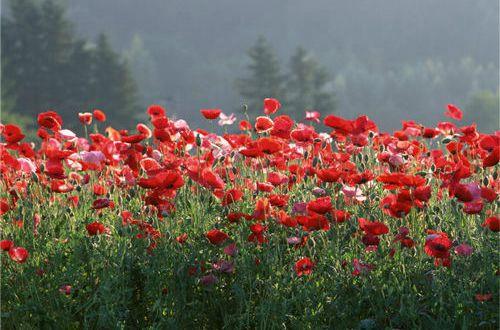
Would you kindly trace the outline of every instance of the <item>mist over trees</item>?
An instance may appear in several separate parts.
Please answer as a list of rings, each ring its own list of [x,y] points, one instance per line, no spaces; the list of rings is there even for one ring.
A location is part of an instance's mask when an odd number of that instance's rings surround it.
[[[275,55],[275,63],[282,75],[289,75],[282,81],[285,92],[295,85],[290,80],[291,59],[301,46],[306,51],[307,65],[314,61],[317,82],[328,96],[324,104],[301,99],[300,92],[291,92],[282,100],[283,108],[301,115],[293,115],[299,120],[303,115],[304,107],[315,107],[324,114],[331,112],[332,104],[338,114],[350,117],[365,113],[382,125],[382,129],[394,129],[400,126],[401,119],[413,119],[429,125],[443,119],[444,105],[451,102],[459,105],[465,112],[465,122],[475,121],[485,126],[485,116],[498,123],[498,108],[492,109],[494,102],[485,101],[484,95],[498,95],[498,19],[499,3],[495,0],[421,0],[417,1],[401,0],[367,1],[320,0],[302,1],[256,0],[250,1],[216,0],[208,1],[150,0],[140,5],[134,0],[59,0],[66,5],[68,18],[73,23],[78,39],[95,40],[102,31],[108,36],[112,47],[126,59],[138,88],[139,114],[147,103],[160,103],[167,107],[171,116],[194,119],[196,124],[204,124],[198,113],[199,108],[221,107],[225,113],[239,112],[242,103],[250,102],[235,81],[250,78],[248,67],[254,61],[245,53],[256,45],[259,36],[264,36]],[[301,81],[307,91],[313,84],[310,77]],[[2,4],[2,17],[13,16],[7,11],[5,0]],[[83,104],[77,111],[88,111],[88,104]],[[477,111],[489,113],[478,117]]]
[[[35,118],[38,113],[53,109],[59,112],[71,127],[79,112],[87,112],[97,108],[109,109],[110,119],[114,120],[120,125],[126,126],[128,122],[138,110],[136,99],[136,87],[126,64],[112,48],[104,34],[99,35],[95,43],[76,36],[73,30],[71,22],[66,19],[64,6],[53,0],[39,1],[31,0],[10,1],[9,17],[2,17],[2,101],[5,113],[23,115],[29,118]]]

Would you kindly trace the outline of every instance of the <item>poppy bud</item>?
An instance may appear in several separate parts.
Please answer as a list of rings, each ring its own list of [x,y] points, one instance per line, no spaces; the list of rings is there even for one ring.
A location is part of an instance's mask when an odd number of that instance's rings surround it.
[[[198,135],[196,135],[196,144],[199,148],[200,147],[202,143],[201,141],[201,137],[198,133]]]
[[[451,139],[449,138],[445,138],[441,141],[443,144],[447,144],[451,142]]]
[[[241,106],[244,113],[246,113],[248,109],[248,108],[247,104],[242,104],[242,106]]]
[[[309,154],[308,153],[307,149],[304,153],[304,158],[307,159]]]
[[[483,179],[483,184],[484,186],[488,186],[489,181],[487,177],[486,177],[484,178]]]
[[[316,157],[315,156],[312,163],[312,167],[316,167],[318,163],[319,159]]]
[[[493,179],[496,180],[497,180],[498,176],[498,171],[495,171],[493,174]]]

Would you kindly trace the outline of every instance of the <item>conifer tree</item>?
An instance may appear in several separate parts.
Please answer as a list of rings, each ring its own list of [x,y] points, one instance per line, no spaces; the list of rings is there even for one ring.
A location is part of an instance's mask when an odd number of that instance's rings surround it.
[[[327,71],[303,48],[300,46],[290,60],[290,72],[288,76],[287,89],[289,103],[287,109],[298,116],[303,114],[305,110],[315,110],[325,112],[333,112],[336,107],[335,97],[333,92],[328,85],[331,81],[331,78]]]
[[[283,105],[285,98],[285,92],[284,87],[285,81],[285,77],[281,74],[279,62],[271,46],[264,37],[260,36],[254,46],[247,53],[250,58],[250,63],[248,66],[249,76],[237,81],[237,86],[244,103],[248,104],[249,112],[257,114],[262,112],[263,104],[263,100],[270,97],[279,99]]]

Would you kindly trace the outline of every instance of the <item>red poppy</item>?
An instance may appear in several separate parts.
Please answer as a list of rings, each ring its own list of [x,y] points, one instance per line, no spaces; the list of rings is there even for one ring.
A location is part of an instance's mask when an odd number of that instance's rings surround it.
[[[450,253],[449,253],[452,243],[446,234],[441,232],[431,232],[431,234],[426,237],[425,247],[424,249],[426,254],[435,258],[449,258]]]
[[[222,199],[222,205],[225,206],[233,203],[240,200],[243,196],[243,194],[240,190],[236,189],[231,189],[227,191],[226,191]]]
[[[490,229],[491,231],[496,232],[500,231],[500,217],[498,216],[491,216],[493,217],[488,217],[482,224],[483,227],[486,227]]]
[[[207,238],[210,242],[211,243],[215,245],[220,245],[226,241],[229,237],[227,234],[217,229],[213,229],[208,232],[207,232],[206,236]]]
[[[3,240],[1,241],[0,242],[0,249],[4,251],[9,251],[13,246],[14,248],[14,242],[10,240]]]
[[[25,136],[26,135],[22,134],[22,130],[16,125],[10,124],[6,124],[8,125],[5,125],[3,130],[2,135],[7,143],[13,144],[18,142],[22,140]]]
[[[295,263],[295,270],[296,274],[300,277],[304,275],[310,275],[315,265],[311,260],[311,259],[307,257],[304,257],[300,259]]]
[[[369,221],[363,218],[359,218],[358,221],[360,229],[361,229],[367,234],[375,235],[376,236],[384,234],[388,234],[389,230],[387,226],[381,222],[377,221]]]
[[[147,114],[151,116],[152,118],[163,117],[165,116],[165,108],[160,105],[153,104],[155,105],[150,105],[147,110]]]
[[[246,120],[241,120],[243,121],[240,121],[239,125],[239,129],[243,131],[251,130],[252,128],[251,124],[250,122]]]
[[[46,111],[48,112],[40,113],[38,116],[37,120],[39,125],[44,128],[50,129],[54,131],[57,131],[61,129],[63,123],[62,119],[56,112],[52,111]]]
[[[89,235],[92,236],[93,236],[109,232],[109,228],[108,230],[102,223],[96,221],[86,225],[86,229]]]
[[[93,116],[97,121],[102,122],[106,121],[106,116],[104,112],[98,109],[95,109],[93,112]]]
[[[25,248],[21,247],[11,247],[8,252],[11,259],[14,261],[18,263],[24,263],[28,257],[29,255],[28,251]]]
[[[458,121],[462,120],[463,114],[461,110],[456,106],[452,104],[448,104],[447,107],[447,112],[445,112],[445,116],[449,117]]]
[[[272,129],[273,128],[274,122],[268,117],[262,116],[260,116],[256,118],[255,128],[258,133],[261,133],[266,132]]]
[[[101,198],[95,200],[92,205],[92,209],[93,209],[97,210],[109,207],[112,209],[114,208],[114,202],[109,200],[108,198]]]
[[[88,112],[84,113],[79,113],[78,116],[80,122],[85,125],[90,125],[92,121],[92,114]]]
[[[213,120],[218,118],[220,115],[222,111],[221,109],[201,109],[200,111],[203,116],[204,117],[209,120]]]
[[[273,114],[277,112],[280,108],[281,106],[280,102],[276,99],[272,98],[265,98],[264,101],[264,113],[267,115]]]
[[[493,295],[492,293],[481,294],[479,293],[475,295],[475,299],[480,302],[484,302],[489,301],[492,299]]]
[[[331,197],[327,196],[328,197],[322,197],[315,200],[311,201],[307,204],[307,211],[320,214],[324,214],[330,211],[331,211],[332,207],[331,202]]]

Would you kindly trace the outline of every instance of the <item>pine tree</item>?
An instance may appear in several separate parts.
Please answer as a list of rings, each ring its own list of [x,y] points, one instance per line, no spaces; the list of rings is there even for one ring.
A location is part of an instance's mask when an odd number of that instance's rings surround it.
[[[135,84],[126,65],[112,49],[104,36],[99,37],[96,46],[92,48],[88,41],[76,37],[69,22],[65,17],[65,8],[56,0],[10,0],[9,17],[2,16],[2,82],[10,82],[12,86],[6,96],[16,100],[13,111],[33,117],[41,112],[52,108],[62,115],[68,127],[73,123],[78,126],[76,112],[90,111],[95,107],[100,107],[112,118],[122,119],[120,124],[124,125],[130,121],[130,116],[136,108],[136,93]]]
[[[92,103],[92,107],[97,108],[101,108],[109,114],[110,120],[113,124],[126,125],[130,123],[134,113],[137,109],[136,98],[136,86],[130,74],[127,62],[120,59],[111,47],[107,38],[103,33],[98,38],[95,49],[93,53],[93,62],[92,73],[93,79],[91,89]]]
[[[253,47],[248,50],[248,56],[250,57],[251,63],[247,66],[251,76],[237,81],[237,87],[244,102],[248,105],[250,113],[261,113],[263,106],[263,100],[270,97],[279,99],[283,103],[286,97],[284,88],[285,78],[280,72],[279,62],[276,57],[272,48],[265,38],[261,36]]]
[[[290,72],[288,76],[287,89],[289,100],[289,104],[287,108],[296,115],[303,115],[305,110],[314,110],[326,112],[333,112],[336,107],[335,97],[333,92],[328,88],[328,84],[331,82],[331,78],[327,71],[302,47],[298,47],[295,53],[290,60]]]

